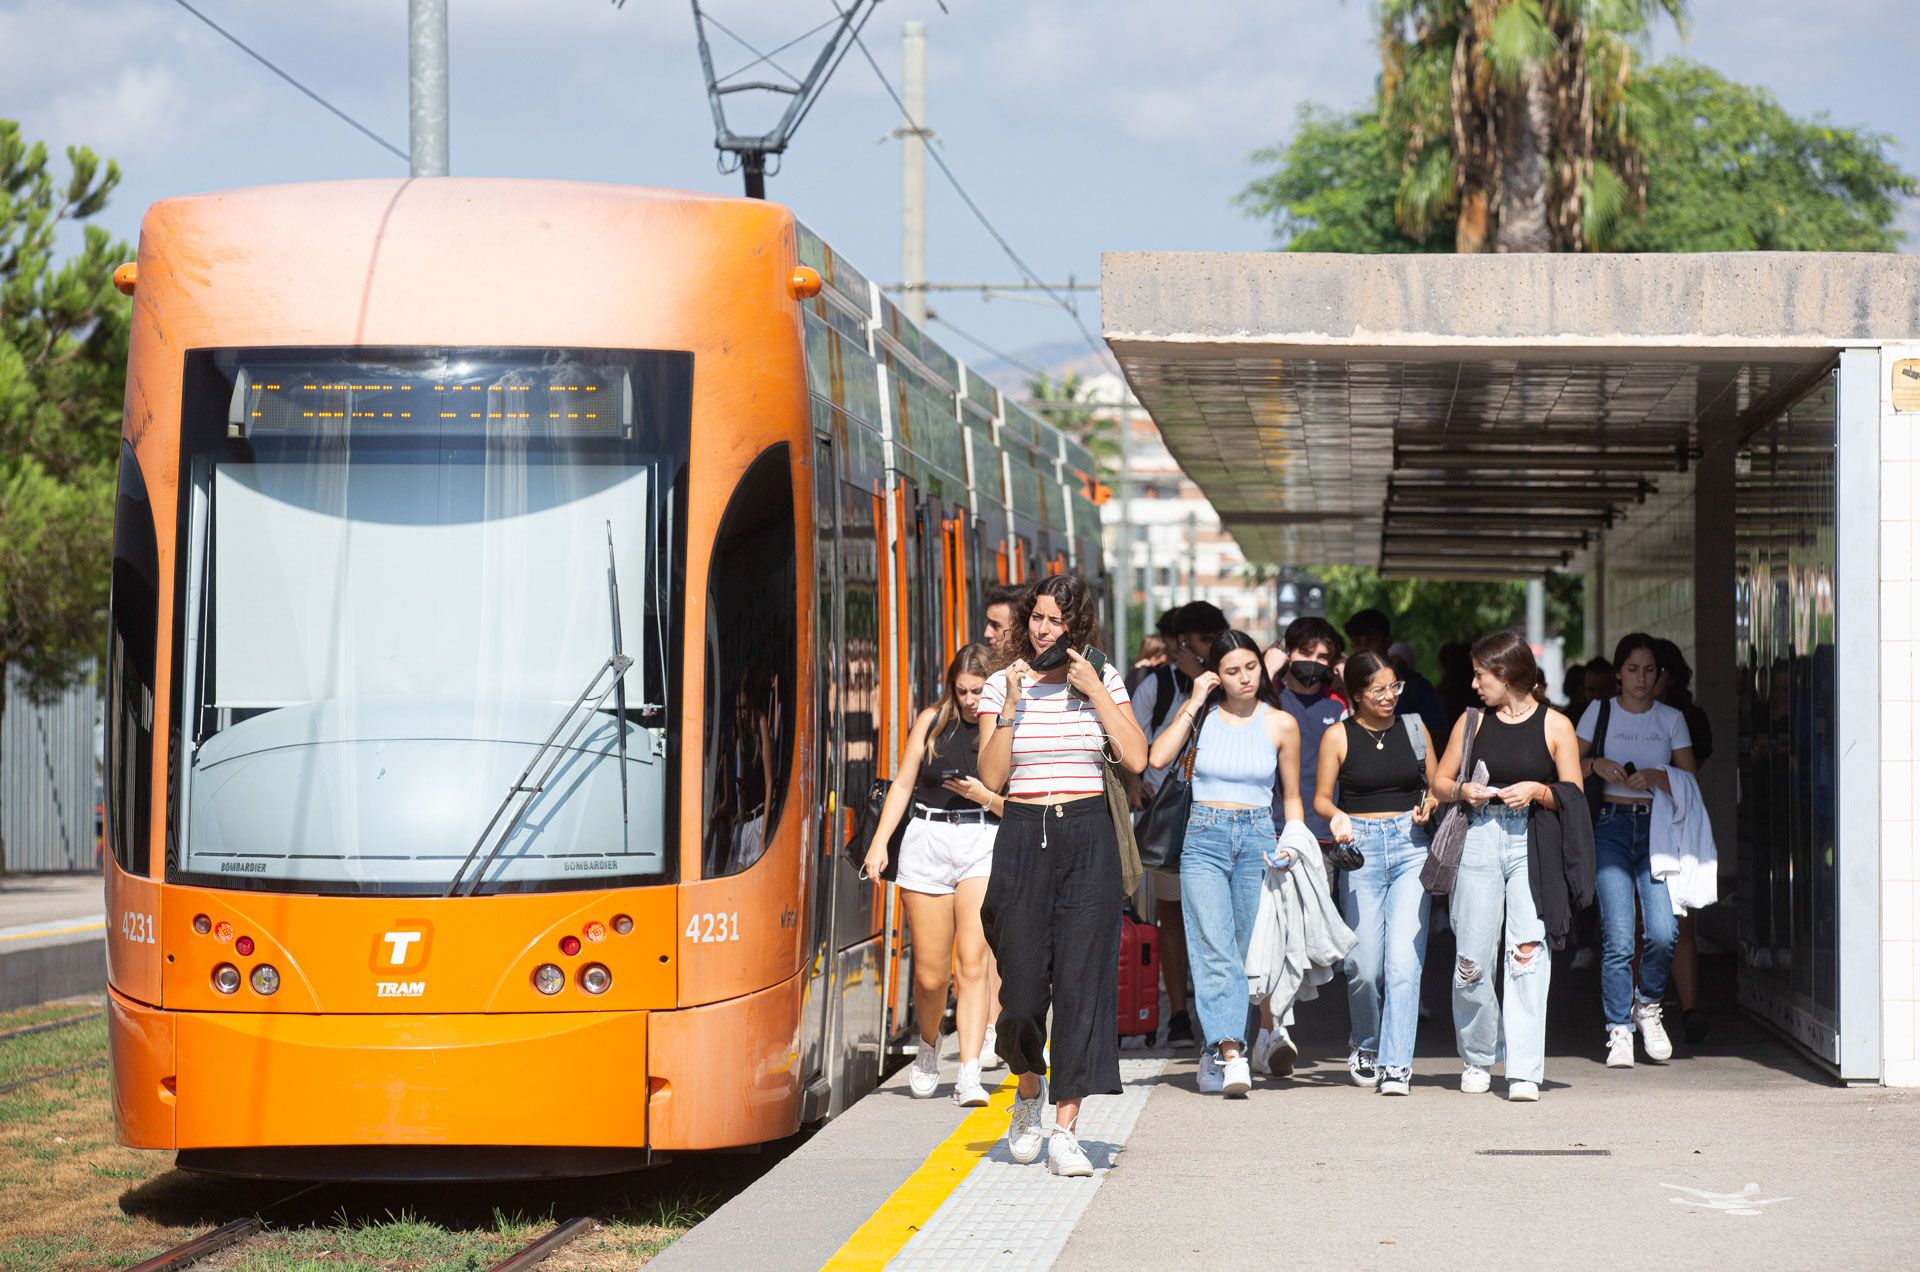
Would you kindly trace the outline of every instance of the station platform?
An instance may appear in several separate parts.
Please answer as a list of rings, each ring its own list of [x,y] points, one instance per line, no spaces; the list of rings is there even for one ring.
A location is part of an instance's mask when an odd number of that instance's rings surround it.
[[[1498,1070],[1491,1095],[1460,1094],[1446,990],[1452,949],[1437,936],[1429,957],[1413,1095],[1396,1099],[1352,1086],[1346,1070],[1346,1007],[1339,980],[1299,1011],[1300,1067],[1291,1079],[1259,1078],[1245,1101],[1197,1094],[1195,1050],[1122,1051],[1125,1094],[1085,1101],[1080,1136],[1097,1170],[1091,1180],[1054,1179],[1043,1164],[1013,1164],[1003,1142],[1014,1084],[1001,1069],[990,1109],[960,1110],[947,1099],[957,1060],[949,1047],[943,1085],[934,1100],[912,1100],[902,1070],[665,1251],[653,1264],[665,1272],[747,1265],[770,1269],[1093,1269],[1267,1265],[1342,1268],[1840,1267],[1907,1266],[1920,1239],[1920,1093],[1838,1086],[1732,1007],[1712,1013],[1710,1038],[1666,1064],[1605,1069],[1596,971],[1572,972],[1558,955],[1546,1084],[1539,1104],[1508,1104]]]
[[[0,1011],[104,989],[106,982],[104,891],[101,876],[90,874],[0,875]]]

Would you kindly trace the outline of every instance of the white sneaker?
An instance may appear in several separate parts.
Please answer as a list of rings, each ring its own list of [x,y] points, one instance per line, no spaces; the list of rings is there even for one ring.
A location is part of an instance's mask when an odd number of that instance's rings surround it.
[[[1635,1063],[1634,1053],[1633,1030],[1630,1026],[1620,1025],[1609,1028],[1606,1064],[1607,1068],[1632,1068]]]
[[[1349,1062],[1350,1078],[1354,1085],[1366,1088],[1375,1088],[1380,1080],[1376,1053],[1356,1050],[1350,1053]]]
[[[1383,1096],[1410,1096],[1410,1070],[1383,1069],[1378,1089]]]
[[[913,1097],[919,1099],[929,1098],[935,1094],[940,1081],[939,1058],[940,1044],[938,1040],[931,1043],[921,1037],[909,1075],[909,1083]]]
[[[1211,1050],[1202,1052],[1197,1073],[1197,1087],[1200,1094],[1221,1094],[1224,1089],[1225,1078]]]
[[[1245,1098],[1251,1087],[1251,1073],[1249,1061],[1243,1053],[1223,1062],[1221,1069],[1223,1077],[1222,1094],[1228,1098]]]
[[[951,1097],[954,1104],[963,1107],[981,1107],[989,1104],[989,1096],[980,1080],[980,1066],[978,1062],[962,1065]]]
[[[1004,1062],[997,1052],[997,1030],[992,1024],[986,1028],[979,1058],[980,1067],[984,1070],[991,1070],[1003,1067]]]
[[[1522,1081],[1510,1081],[1507,1093],[1507,1099],[1512,1102],[1537,1102],[1541,1096],[1537,1082]]]
[[[1067,1177],[1090,1177],[1094,1173],[1090,1161],[1071,1130],[1056,1128],[1050,1136],[1047,1149],[1048,1169],[1053,1175]]]
[[[1661,1062],[1669,1060],[1673,1053],[1673,1047],[1662,1020],[1662,1005],[1658,1002],[1643,1002],[1635,1002],[1632,1013],[1634,1022],[1640,1033],[1647,1056],[1651,1060]]]
[[[1260,1028],[1253,1043],[1246,1053],[1251,1067],[1254,1071],[1265,1071],[1274,1041],[1272,1030]]]
[[[1266,1057],[1265,1069],[1272,1077],[1287,1077],[1294,1073],[1299,1051],[1283,1026],[1274,1031],[1269,1052]]]
[[[1016,1097],[1013,1103],[1007,1139],[1010,1154],[1015,1161],[1024,1164],[1037,1160],[1047,1143],[1043,1124],[1044,1110],[1047,1094],[1046,1083],[1043,1077],[1039,1092],[1032,1098]]]
[[[1491,1081],[1489,1070],[1476,1065],[1465,1064],[1460,1079],[1460,1092],[1467,1094],[1481,1094],[1490,1091]]]

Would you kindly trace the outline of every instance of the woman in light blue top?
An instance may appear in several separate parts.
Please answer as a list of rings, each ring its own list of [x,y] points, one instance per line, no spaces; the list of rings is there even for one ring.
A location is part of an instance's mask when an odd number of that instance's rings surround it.
[[[1258,1022],[1249,997],[1245,963],[1266,867],[1290,868],[1293,855],[1279,846],[1271,811],[1276,780],[1281,786],[1286,820],[1301,820],[1299,729],[1292,717],[1282,709],[1261,659],[1261,646],[1237,629],[1217,638],[1186,705],[1153,743],[1149,762],[1162,768],[1180,757],[1201,716],[1199,739],[1190,756],[1193,802],[1179,863],[1185,929],[1205,1044],[1199,1068],[1199,1090],[1233,1097],[1246,1096],[1252,1083],[1245,1047]]]

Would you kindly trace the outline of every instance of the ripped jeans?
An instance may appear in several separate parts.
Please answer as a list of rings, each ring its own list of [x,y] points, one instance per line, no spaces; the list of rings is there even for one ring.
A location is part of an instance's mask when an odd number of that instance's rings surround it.
[[[1542,1082],[1550,964],[1543,925],[1534,905],[1528,875],[1528,813],[1493,804],[1472,814],[1449,909],[1457,943],[1452,999],[1459,1054],[1465,1063],[1489,1069],[1504,1056],[1508,1081]],[[1503,926],[1506,967],[1503,1003],[1496,998],[1494,986],[1495,957],[1501,953]]]

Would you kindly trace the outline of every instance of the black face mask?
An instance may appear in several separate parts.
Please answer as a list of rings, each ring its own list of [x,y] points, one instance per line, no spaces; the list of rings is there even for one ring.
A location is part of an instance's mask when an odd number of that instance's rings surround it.
[[[1327,680],[1330,669],[1325,664],[1311,660],[1300,659],[1290,662],[1288,670],[1292,678],[1310,692],[1317,690]]]

